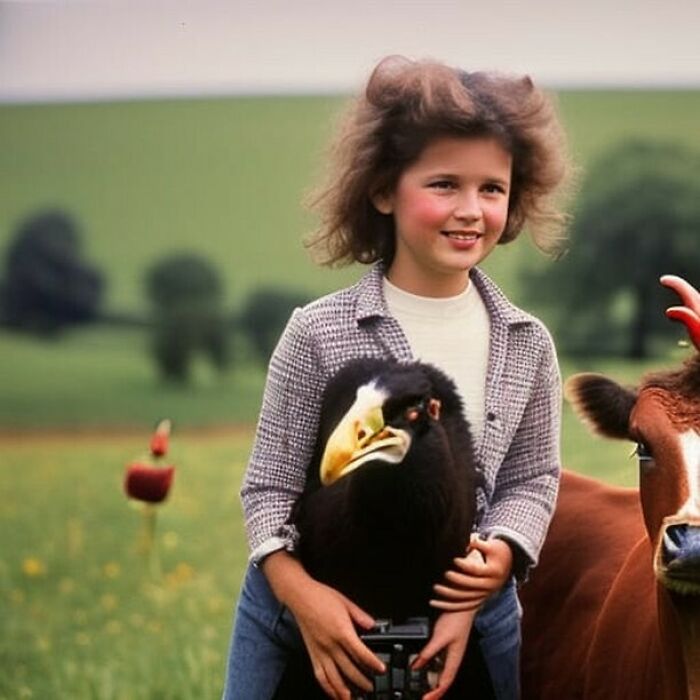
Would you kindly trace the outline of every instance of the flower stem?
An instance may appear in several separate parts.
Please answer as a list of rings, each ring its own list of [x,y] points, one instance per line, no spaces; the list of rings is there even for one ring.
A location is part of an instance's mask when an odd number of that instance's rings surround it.
[[[147,572],[154,581],[160,579],[161,573],[161,566],[156,541],[157,508],[153,505],[149,504],[144,504],[143,511],[143,524],[141,540],[141,550],[146,560]]]

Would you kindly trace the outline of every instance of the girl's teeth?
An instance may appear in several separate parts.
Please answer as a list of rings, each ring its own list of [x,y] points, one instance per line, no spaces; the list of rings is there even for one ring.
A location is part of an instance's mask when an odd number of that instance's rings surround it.
[[[454,239],[466,241],[469,240],[476,240],[477,236],[474,234],[463,234],[453,233],[447,232],[447,236]]]

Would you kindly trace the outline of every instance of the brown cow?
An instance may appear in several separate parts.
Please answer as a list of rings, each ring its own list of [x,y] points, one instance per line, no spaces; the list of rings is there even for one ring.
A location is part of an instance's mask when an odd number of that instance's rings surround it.
[[[599,435],[636,441],[639,460],[639,490],[615,488],[565,472],[555,515],[538,567],[523,590],[523,697],[541,700],[593,699],[610,700],[700,700],[700,352],[678,370],[645,376],[637,392],[630,391],[599,375],[576,375],[567,384],[567,398]],[[685,306],[669,309],[666,314],[685,323],[695,347],[700,351],[700,293],[678,277],[666,276],[661,281],[679,294]]]

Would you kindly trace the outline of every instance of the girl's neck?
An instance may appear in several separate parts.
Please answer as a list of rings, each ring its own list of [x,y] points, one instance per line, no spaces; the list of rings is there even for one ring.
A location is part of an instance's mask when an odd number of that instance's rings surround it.
[[[386,272],[386,278],[394,286],[404,291],[421,297],[440,298],[456,297],[463,293],[468,287],[470,283],[468,270],[458,276],[453,274],[441,276],[432,276],[428,278],[420,275],[412,275],[402,274],[392,265]]]

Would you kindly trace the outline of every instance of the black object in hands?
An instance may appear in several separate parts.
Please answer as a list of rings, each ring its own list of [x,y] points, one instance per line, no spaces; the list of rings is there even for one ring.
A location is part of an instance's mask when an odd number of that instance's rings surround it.
[[[393,624],[389,621],[379,620],[371,630],[359,634],[363,641],[382,661],[386,667],[385,673],[373,675],[374,690],[370,693],[359,691],[353,692],[353,700],[420,700],[426,692],[435,687],[437,678],[434,665],[430,664],[418,670],[414,670],[410,667],[420,651],[427,643],[430,637],[430,627],[428,618],[424,617],[409,618],[401,624]]]

